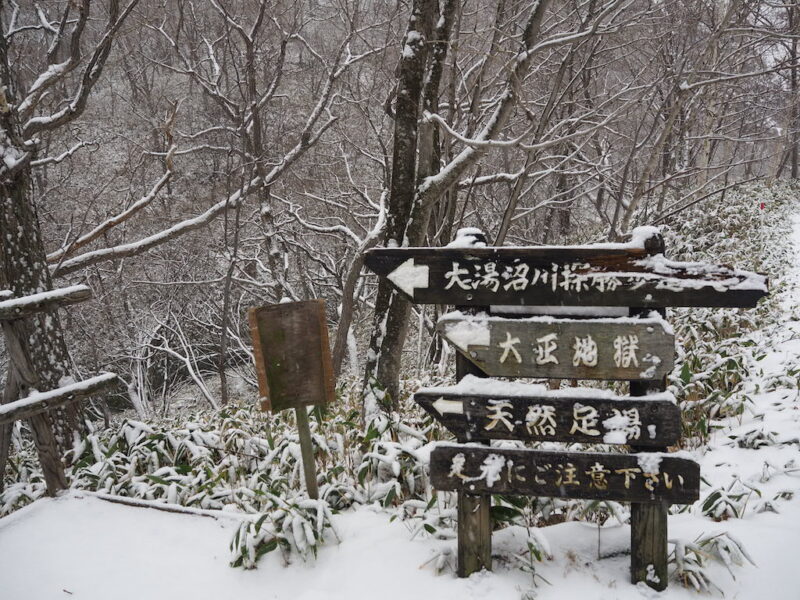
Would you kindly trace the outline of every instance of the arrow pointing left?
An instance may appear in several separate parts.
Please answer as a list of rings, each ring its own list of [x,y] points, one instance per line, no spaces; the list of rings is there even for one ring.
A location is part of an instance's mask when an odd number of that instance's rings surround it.
[[[446,400],[441,397],[430,405],[442,416],[446,413],[453,414],[463,414],[464,411],[463,406],[463,402],[460,400]]]
[[[415,265],[413,257],[408,259],[387,275],[388,279],[401,290],[412,298],[414,297],[414,290],[418,288],[429,288],[429,267],[425,265]]]

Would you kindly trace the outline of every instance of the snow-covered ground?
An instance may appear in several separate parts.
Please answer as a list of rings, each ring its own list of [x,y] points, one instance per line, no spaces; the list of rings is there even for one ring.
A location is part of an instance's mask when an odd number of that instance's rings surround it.
[[[449,542],[411,539],[404,523],[390,522],[383,511],[363,508],[334,517],[343,541],[324,546],[315,562],[303,563],[299,558],[287,569],[276,552],[266,556],[253,572],[228,567],[227,545],[235,529],[235,522],[112,504],[76,491],[60,499],[42,499],[0,521],[0,596],[5,600],[44,600],[68,598],[107,600],[252,599],[407,599],[420,597],[459,600],[476,598],[517,599],[531,587],[529,574],[499,563],[493,573],[479,573],[463,581],[449,573],[438,575],[425,562]],[[697,594],[674,584],[662,595],[627,583],[629,557],[623,553],[597,561],[598,537],[601,557],[614,554],[628,547],[628,528],[619,526],[601,529],[574,521],[544,529],[554,557],[536,568],[551,584],[540,582],[535,591],[538,599],[583,599],[698,598]],[[800,502],[785,502],[779,515],[768,513],[718,524],[691,515],[670,517],[670,536],[692,539],[699,533],[726,530],[735,534],[759,565],[738,570],[734,582],[719,566],[713,571],[727,598],[797,600],[798,592],[794,578],[800,534]],[[496,551],[523,550],[526,538],[521,528],[509,528],[494,535]]]
[[[607,528],[574,521],[541,529],[553,558],[533,565],[542,579],[533,588],[531,576],[507,558],[525,550],[528,534],[522,527],[510,527],[494,534],[495,570],[459,580],[449,570],[436,574],[431,559],[454,547],[454,542],[411,537],[409,524],[394,520],[380,507],[363,506],[333,516],[341,541],[330,540],[322,546],[315,561],[305,562],[295,556],[287,567],[277,551],[263,557],[256,571],[229,568],[228,545],[238,522],[232,515],[215,519],[112,504],[86,493],[72,492],[60,498],[40,500],[0,521],[0,600],[101,599],[262,599],[266,598],[380,600],[416,598],[447,599],[491,598],[495,600],[530,598],[545,600],[583,599],[698,598],[698,594],[673,583],[661,594],[628,583],[629,529],[611,519]],[[701,490],[701,502],[682,514],[669,516],[669,538],[690,542],[702,534],[726,532],[741,543],[756,564],[733,568],[734,579],[719,562],[708,567],[706,571],[729,599],[799,600],[800,592],[795,581],[800,534],[800,408],[797,386],[778,379],[800,368],[800,216],[794,226],[796,266],[786,279],[782,305],[787,317],[781,324],[754,334],[771,351],[761,360],[765,378],[749,383],[754,404],[740,417],[719,423],[705,454],[695,453],[707,483]],[[729,494],[744,516],[717,522],[702,514],[701,504],[715,488],[729,489]],[[771,391],[763,392],[769,380],[780,382]]]

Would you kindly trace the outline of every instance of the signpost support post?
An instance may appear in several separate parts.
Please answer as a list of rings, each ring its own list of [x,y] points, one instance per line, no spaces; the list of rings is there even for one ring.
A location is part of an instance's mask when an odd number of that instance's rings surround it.
[[[658,591],[666,590],[668,579],[668,543],[667,520],[669,506],[665,501],[653,503],[631,503],[631,579],[634,584],[643,581],[650,587]],[[666,390],[666,377],[659,380],[630,382],[630,396],[644,396],[650,393],[662,392]],[[660,234],[649,239],[645,245],[645,250],[652,255],[665,253],[664,239]],[[641,316],[649,313],[650,309],[630,308],[630,316]],[[667,447],[651,449],[632,446],[632,450],[655,451],[667,451]],[[667,310],[662,308],[657,310],[665,319]]]
[[[491,570],[491,495],[470,495],[463,490],[458,492],[457,501],[457,576],[466,577],[483,569]],[[456,379],[459,381],[468,375],[483,377],[487,376],[481,369],[460,353],[456,353]],[[479,306],[477,307],[456,307],[469,315],[484,312],[488,314],[490,306]],[[476,230],[473,234],[476,242],[486,243],[486,235]],[[458,439],[460,443],[468,439]]]
[[[313,447],[306,406],[296,406],[295,411],[296,419],[300,443],[304,474],[307,492],[310,498],[315,500],[319,498],[315,461],[313,454]]]
[[[490,513],[491,501],[491,495],[472,495],[462,490],[458,492],[457,505],[457,573],[459,577],[468,577],[473,573],[483,569],[491,570],[491,534],[492,526]],[[485,375],[480,369],[460,354],[456,356],[456,374],[459,381],[469,374],[481,377]],[[459,442],[466,442],[466,439],[458,439]]]

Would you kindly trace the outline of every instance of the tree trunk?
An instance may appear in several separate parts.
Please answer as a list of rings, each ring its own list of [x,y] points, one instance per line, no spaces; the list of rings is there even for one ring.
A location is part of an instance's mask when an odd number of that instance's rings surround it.
[[[405,53],[400,66],[392,179],[386,238],[389,244],[419,245],[423,242],[432,208],[468,169],[472,167],[487,150],[486,146],[468,147],[437,173],[439,177],[409,182],[410,165],[417,165],[416,147],[421,141],[418,136],[417,121],[425,72],[425,63],[413,63],[419,52]],[[391,289],[391,283],[381,277],[375,307],[375,315],[364,384],[364,415],[368,416],[376,404],[391,409],[397,407],[401,356],[408,326],[409,302]],[[531,57],[529,53],[515,62],[508,76],[506,90],[492,116],[477,137],[484,140],[495,139],[506,124],[517,101],[519,84],[529,68]],[[441,64],[445,59],[449,33],[448,13],[452,19],[456,11],[447,3],[439,26],[433,65],[428,70],[429,81],[424,92],[426,103],[433,113],[438,104]],[[522,37],[527,49],[532,49],[550,1],[540,0],[532,9]],[[429,3],[415,3],[409,26],[409,33],[416,28],[429,28],[436,8]],[[404,116],[405,127],[400,129],[400,109],[414,112],[414,122]],[[433,153],[425,151],[420,154],[430,157]],[[422,168],[422,174],[430,169]],[[394,206],[400,199],[400,207]],[[413,130],[413,145],[410,135]]]
[[[9,288],[16,298],[53,289],[31,190],[30,155],[23,150],[16,113],[11,107],[14,103],[14,89],[9,68],[6,39],[0,34],[0,104],[0,147],[3,155],[0,161],[0,231],[3,237],[0,247],[0,288]],[[3,402],[7,403],[27,395],[31,390],[46,391],[60,387],[64,378],[70,375],[70,363],[63,332],[57,312],[53,310],[29,318],[3,322],[2,326],[10,359],[9,370]],[[71,446],[78,427],[78,408],[76,402],[63,408],[32,418],[30,422],[50,494],[66,487],[60,455]],[[4,473],[10,440],[10,427],[0,430],[0,474]]]
[[[797,79],[797,37],[792,37],[791,46],[789,52],[789,58],[792,64],[790,76],[792,95],[792,114],[790,120],[788,135],[791,145],[792,179],[797,179],[798,173],[798,156],[797,139],[798,133],[797,129],[798,125],[797,120],[798,115]],[[792,5],[788,7],[789,15],[789,31],[796,35],[797,23],[796,7]]]
[[[399,67],[398,86],[395,114],[394,142],[385,241],[387,245],[401,246],[406,242],[405,233],[412,209],[416,187],[418,124],[428,52],[428,42],[431,36],[436,5],[436,0],[414,0]],[[408,316],[410,308],[408,301],[398,295],[388,281],[382,278],[379,283],[374,315],[373,328],[364,379],[364,417],[368,419],[377,407],[390,410],[397,408],[402,347],[406,336]]]

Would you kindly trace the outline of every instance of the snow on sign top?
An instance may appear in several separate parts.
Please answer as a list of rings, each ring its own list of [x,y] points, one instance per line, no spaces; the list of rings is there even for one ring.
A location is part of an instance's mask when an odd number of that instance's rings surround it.
[[[624,317],[616,318],[570,319],[545,316],[511,319],[482,314],[465,315],[460,312],[449,313],[441,317],[437,325],[437,331],[469,360],[489,376],[616,380],[659,380],[672,370],[675,341],[672,328],[657,312],[653,311],[645,318]]]
[[[448,304],[460,306],[485,306],[630,307],[706,306],[711,307],[752,307],[767,293],[768,284],[766,276],[721,265],[672,261],[659,254],[652,254],[655,228],[643,228],[636,231],[631,241],[623,244],[601,244],[582,246],[512,247],[484,247],[466,242],[475,238],[467,234],[455,245],[442,248],[418,247],[372,249],[366,253],[365,264],[375,273],[388,279],[404,294],[418,304]]]

